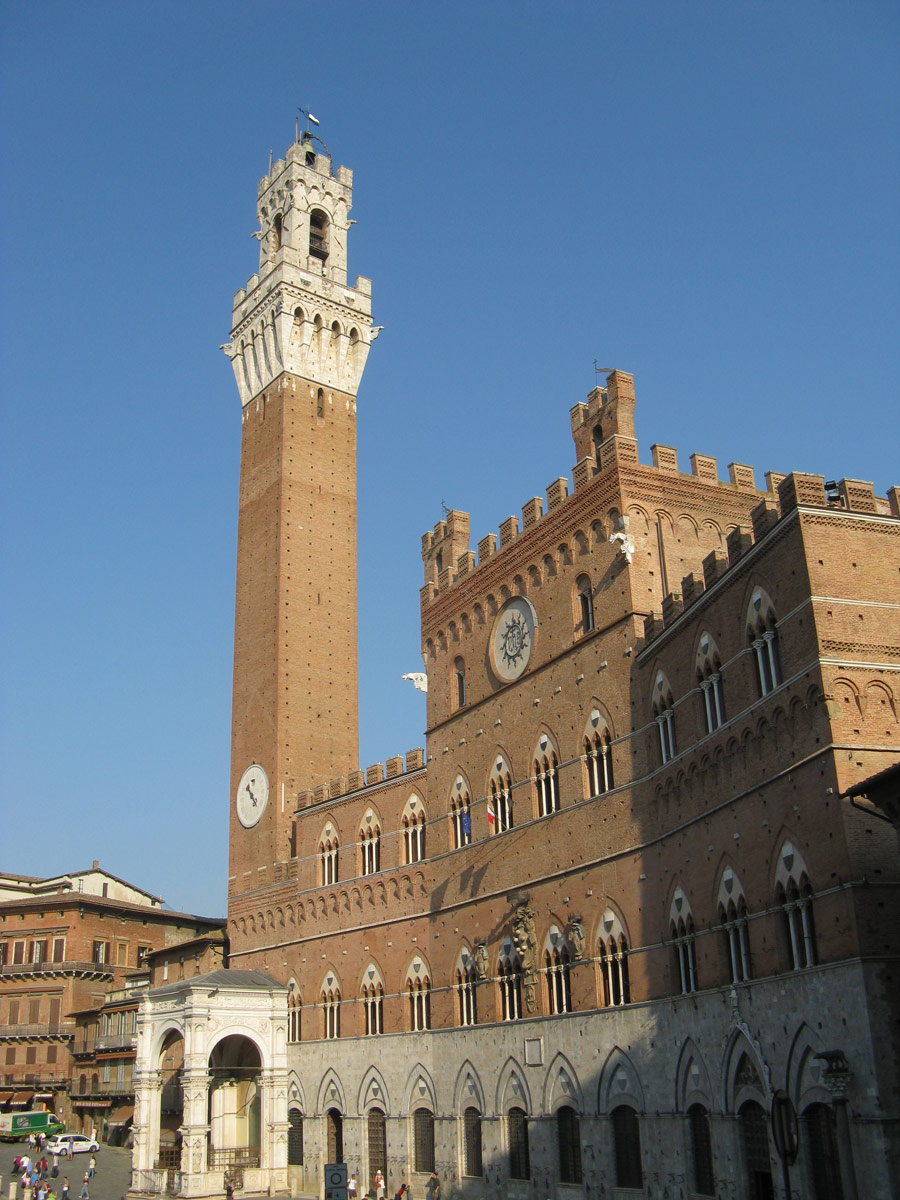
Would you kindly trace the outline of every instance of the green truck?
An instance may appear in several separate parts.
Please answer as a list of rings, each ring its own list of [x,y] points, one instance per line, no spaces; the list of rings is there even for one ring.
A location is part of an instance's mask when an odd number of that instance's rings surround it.
[[[42,1110],[32,1110],[32,1111],[0,1113],[0,1140],[5,1141],[25,1140],[31,1134],[41,1133],[48,1137],[64,1130],[64,1124],[60,1122],[54,1113]]]

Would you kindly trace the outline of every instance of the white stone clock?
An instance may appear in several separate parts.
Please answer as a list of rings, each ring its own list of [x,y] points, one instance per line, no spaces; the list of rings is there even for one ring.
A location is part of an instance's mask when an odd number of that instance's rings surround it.
[[[496,677],[503,682],[511,682],[519,678],[527,667],[533,652],[537,631],[537,617],[533,605],[525,597],[514,597],[505,604],[496,617],[491,633],[489,650],[491,666]]]
[[[251,828],[259,821],[266,807],[269,791],[269,782],[265,771],[259,764],[252,764],[242,774],[237,790],[235,800],[237,815],[244,828]]]

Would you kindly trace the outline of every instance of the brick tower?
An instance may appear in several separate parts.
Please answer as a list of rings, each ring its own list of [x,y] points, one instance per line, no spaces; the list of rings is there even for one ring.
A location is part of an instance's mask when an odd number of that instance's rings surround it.
[[[371,282],[363,277],[347,284],[347,245],[353,173],[342,165],[332,174],[330,155],[305,132],[258,184],[259,270],[234,297],[232,340],[228,347],[243,407],[236,594],[232,733],[229,898],[264,883],[267,869],[290,858],[293,798],[299,788],[358,768],[358,732],[356,536],[356,393],[372,339]]]

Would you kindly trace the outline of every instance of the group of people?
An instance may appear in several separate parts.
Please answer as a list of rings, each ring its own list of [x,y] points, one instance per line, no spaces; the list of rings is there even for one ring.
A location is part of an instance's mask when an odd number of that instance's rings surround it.
[[[348,1200],[387,1200],[385,1180],[383,1173],[380,1169],[376,1171],[374,1192],[366,1191],[362,1197],[358,1197],[358,1188],[356,1176],[352,1174],[349,1179],[347,1188]],[[436,1172],[432,1172],[426,1187],[426,1200],[440,1200],[441,1191],[439,1179]],[[412,1200],[412,1193],[407,1183],[403,1182],[393,1195],[393,1200]]]
[[[63,1177],[58,1194],[53,1182],[59,1175],[59,1155],[55,1153],[51,1154],[52,1166],[45,1154],[39,1159],[32,1159],[28,1153],[15,1157],[13,1168],[21,1186],[20,1200],[72,1200],[67,1177]],[[96,1171],[96,1158],[92,1153],[88,1169],[84,1174],[82,1188],[77,1200],[90,1200],[89,1184]],[[70,1148],[66,1158],[71,1159],[72,1153]]]

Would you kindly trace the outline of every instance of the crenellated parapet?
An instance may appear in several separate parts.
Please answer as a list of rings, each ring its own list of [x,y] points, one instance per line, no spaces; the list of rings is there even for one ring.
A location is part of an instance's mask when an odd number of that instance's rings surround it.
[[[309,139],[297,141],[258,184],[259,270],[234,297],[231,341],[223,347],[232,363],[243,406],[286,371],[355,396],[371,344],[379,332],[371,327],[371,280],[358,276],[354,287],[347,284],[347,247],[352,201],[352,171],[342,166],[332,175],[330,157],[315,152]]]
[[[422,610],[462,580],[466,580],[549,519],[555,524],[564,511],[563,525],[569,512],[583,507],[585,495],[597,479],[602,493],[608,490],[602,482],[616,475],[684,503],[697,493],[697,484],[716,490],[718,500],[732,496],[740,499],[735,508],[736,519],[746,513],[748,497],[768,496],[771,504],[782,475],[767,472],[765,494],[756,488],[754,468],[734,461],[728,465],[728,480],[719,480],[717,458],[697,452],[690,456],[690,473],[680,472],[676,449],[656,443],[651,447],[652,465],[640,464],[634,427],[635,398],[633,376],[617,369],[609,374],[606,388],[595,388],[584,402],[569,410],[578,461],[572,470],[572,485],[566,475],[556,478],[547,486],[544,497],[534,496],[523,504],[520,516],[512,514],[499,524],[499,533],[488,533],[477,542],[477,555],[469,546],[469,515],[455,510],[423,537],[422,546],[425,580],[421,593]]]
[[[408,751],[405,756],[397,755],[344,776],[334,777],[297,793],[295,799],[295,811],[298,812],[358,793],[377,788],[385,783],[392,782],[403,776],[419,772],[424,766],[424,748],[416,748]]]

